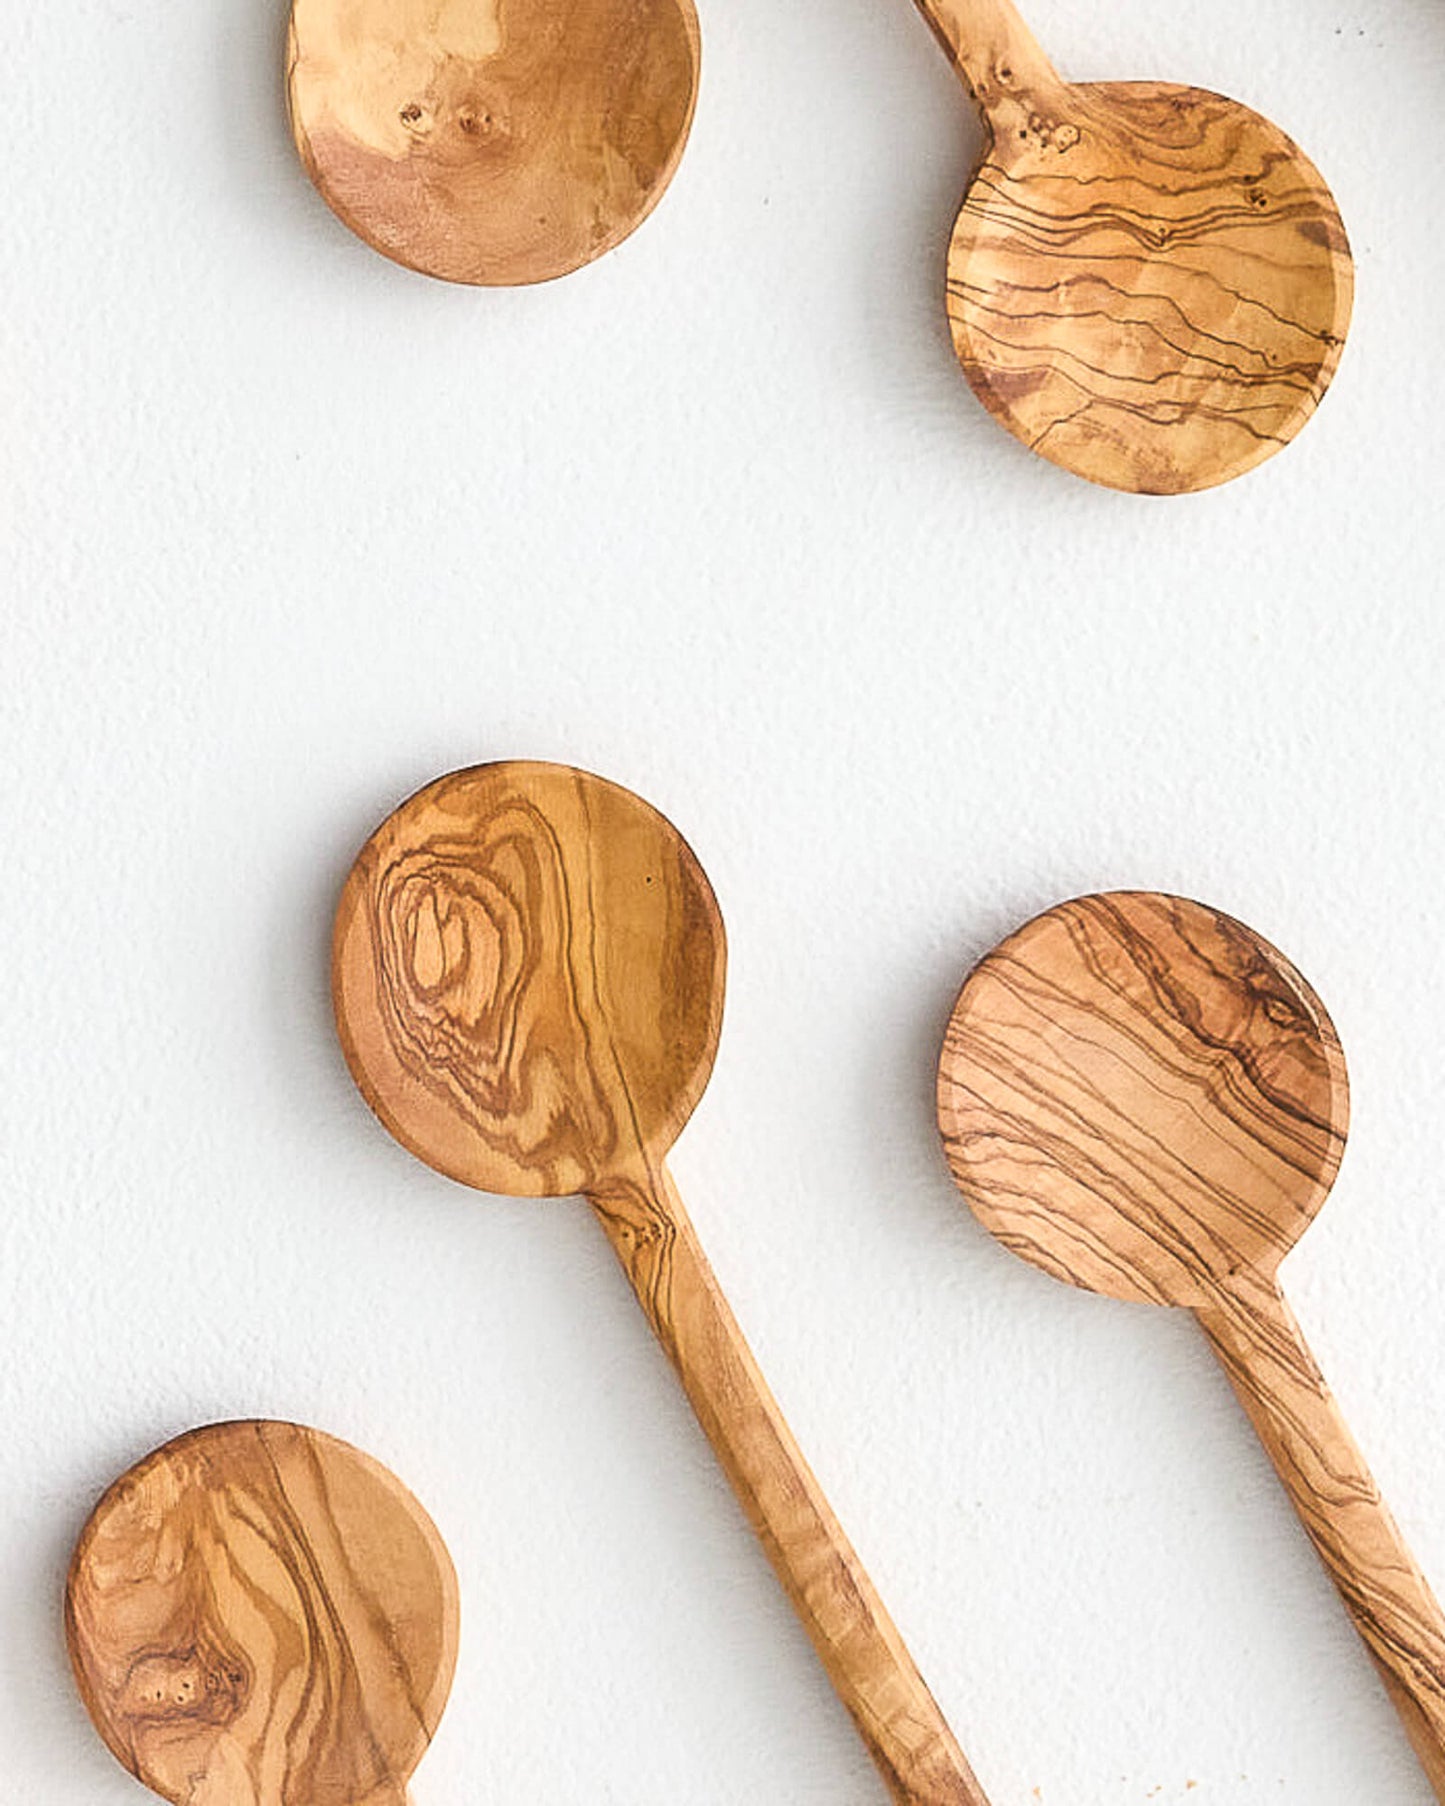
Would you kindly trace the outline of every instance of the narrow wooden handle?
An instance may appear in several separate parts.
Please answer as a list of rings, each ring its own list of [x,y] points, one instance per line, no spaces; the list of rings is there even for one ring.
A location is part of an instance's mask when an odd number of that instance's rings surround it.
[[[906,1806],[987,1806],[986,1798],[781,1414],[725,1300],[669,1176],[662,1168],[590,1199],[658,1337],[673,1362],[702,1425],[833,1681],[896,1800]]]
[[[1198,1315],[1377,1666],[1438,1800],[1445,1803],[1445,1622],[1433,1592],[1406,1545],[1282,1294],[1270,1278],[1240,1274]]]
[[[1060,98],[1065,86],[1011,0],[916,0],[923,15],[996,132],[1020,121],[1026,126],[1033,115],[1049,111]]]

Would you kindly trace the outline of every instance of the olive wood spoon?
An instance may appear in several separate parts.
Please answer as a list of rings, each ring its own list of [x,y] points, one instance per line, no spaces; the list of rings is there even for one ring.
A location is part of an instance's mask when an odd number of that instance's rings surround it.
[[[1337,367],[1350,318],[1354,269],[1337,205],[1316,169],[1275,125],[1233,100],[1195,88],[1152,82],[1075,84],[1059,77],[1009,0],[917,0],[984,115],[986,149],[957,219],[948,256],[947,302],[955,349],[972,386],[990,412],[1033,451],[1095,482],[1131,492],[1176,493],[1212,487],[1255,466],[1291,439],[1315,410]]]
[[[984,958],[965,981],[947,1029],[938,1078],[938,1115],[951,1171],[978,1219],[1005,1245],[1054,1276],[1114,1297],[1183,1306],[1195,1311],[1370,1651],[1438,1797],[1445,1802],[1445,1620],[1366,1466],[1278,1285],[1276,1268],[1322,1206],[1344,1153],[1349,1095],[1342,1050],[1323,1004],[1286,959],[1247,926],[1193,902],[1152,893],[1111,893],[1069,901],[1032,920]]]
[[[341,1043],[358,1086],[384,1125],[409,1150],[450,1178],[486,1191],[521,1196],[586,1195],[736,1492],[896,1801],[918,1806],[985,1806],[985,1796],[794,1440],[715,1279],[663,1161],[708,1080],[719,1038],[726,949],[718,904],[696,857],[668,821],[625,789],[565,766],[520,762],[487,765],[439,779],[397,810],[363,848],[342,891],[334,936],[333,989]]]
[[[156,1795],[181,1806],[405,1806],[407,1781],[431,1741],[447,1699],[457,1655],[459,1610],[455,1573],[439,1532],[413,1496],[378,1462],[332,1437],[293,1424],[247,1420],[190,1431],[146,1457],[109,1488],[80,1535],[64,1599],[68,1644],[78,1686],[96,1728],[120,1763]]]
[[[348,227],[382,254],[430,276],[477,285],[527,285],[563,275],[603,255],[631,233],[659,201],[682,156],[696,102],[701,42],[693,0],[293,0],[287,55],[287,82],[293,133],[302,160],[325,201]]]

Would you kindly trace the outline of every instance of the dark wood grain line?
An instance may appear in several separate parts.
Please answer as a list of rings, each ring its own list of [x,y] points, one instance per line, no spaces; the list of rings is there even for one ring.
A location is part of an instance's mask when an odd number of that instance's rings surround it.
[[[345,1445],[292,1425],[240,1422],[193,1432],[149,1457],[106,1494],[81,1536],[67,1586],[65,1623],[77,1680],[94,1721],[114,1753],[147,1787],[182,1806],[200,1797],[227,1806],[403,1806],[406,1783],[440,1719],[457,1653],[457,1587],[446,1552],[424,1512],[388,1473]]]
[[[1194,1308],[1380,1671],[1438,1795],[1445,1802],[1445,1619],[1400,1535],[1276,1284],[1275,1269],[1322,1204],[1341,1160],[1349,1115],[1343,1054],[1322,1003],[1283,956],[1233,918],[1188,901],[1147,893],[1117,893],[1066,902],[1025,926],[980,963],[962,986],[939,1064],[939,1121],[952,1171],[979,1219],[1007,1246],[1054,1276],[1110,1294]]]
[[[1013,132],[997,130],[960,210],[949,256],[947,302],[958,357],[981,399],[1024,442],[1095,481],[1158,494],[1203,487],[1239,474],[1289,440],[1316,408],[1337,366],[1351,312],[1352,266],[1339,212],[1317,172],[1278,128],[1238,104],[1204,91],[1156,84],[1069,85],[1052,78],[1033,110]]]
[[[1274,1285],[1241,1274],[1199,1313],[1202,1325],[1269,1454],[1384,1681],[1438,1798],[1445,1799],[1445,1624],[1433,1592],[1400,1533],[1283,1296]]]
[[[775,1569],[900,1806],[987,1806],[963,1754],[790,1433],[705,1258],[666,1169],[665,1156],[707,1080],[720,1026],[725,955],[721,917],[701,869],[672,825],[620,787],[571,769],[519,761],[455,774],[420,792],[384,823],[356,861],[338,909],[332,979],[343,1048],[367,1100],[403,1143],[444,1173],[483,1189],[533,1195],[576,1190],[587,1197]],[[422,944],[405,925],[423,918],[431,938]]]

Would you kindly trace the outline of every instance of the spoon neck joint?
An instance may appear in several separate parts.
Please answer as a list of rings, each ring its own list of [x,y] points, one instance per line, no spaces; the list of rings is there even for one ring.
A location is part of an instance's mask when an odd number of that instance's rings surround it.
[[[1290,1309],[1274,1269],[1263,1269],[1245,1265],[1224,1274],[1200,1280],[1200,1297],[1194,1307],[1199,1317],[1225,1323],[1242,1319],[1292,1321]]]
[[[1055,70],[1011,0],[917,0],[924,16],[995,133],[1019,125],[1036,130],[1053,123],[1063,103],[1068,86]]]
[[[670,1296],[681,1267],[691,1271],[704,1265],[691,1224],[664,1162],[644,1158],[612,1173],[588,1191],[587,1199],[656,1331],[669,1348],[672,1342]]]

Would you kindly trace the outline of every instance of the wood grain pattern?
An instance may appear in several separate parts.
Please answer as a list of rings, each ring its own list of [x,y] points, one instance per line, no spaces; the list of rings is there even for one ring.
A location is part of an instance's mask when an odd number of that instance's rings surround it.
[[[292,1424],[254,1421],[213,1425],[185,1435],[146,1457],[107,1492],[85,1527],[73,1557],[66,1592],[66,1627],[73,1669],[91,1717],[118,1761],[154,1792],[179,1806],[405,1806],[406,1784],[440,1721],[457,1656],[458,1610],[455,1575],[441,1538],[417,1502],[385,1468],[346,1444]]]
[[[640,1148],[664,1152],[680,1132],[710,1076],[721,1026],[726,943],[715,897],[693,854],[664,818],[619,787],[556,765],[510,761],[462,771],[428,786],[385,821],[357,858],[338,907],[332,968],[338,1030],[349,1065],[367,1099],[392,1134],[419,1158],[463,1184],[517,1197],[585,1193]]]
[[[963,988],[949,1026],[939,1078],[939,1112],[951,1164],[975,1211],[999,1239],[1059,1277],[1117,1297],[1194,1306],[1243,1266],[1271,1272],[1323,1203],[1343,1154],[1349,1094],[1342,1053],[1324,1008],[1287,961],[1248,929],[1213,910],[1148,893],[1117,893],[1068,902],[1034,919],[979,963]]]
[[[1341,1047],[1321,1001],[1282,955],[1241,923],[1199,904],[1146,892],[1078,898],[1038,916],[986,957],[966,979],[949,1024],[939,1070],[938,1116],[951,1169],[977,1217],[1008,1247],[1055,1276],[1111,1295],[1193,1308],[1210,1339],[1379,1669],[1438,1797],[1445,1802],[1445,1618],[1401,1536],[1278,1287],[1275,1269],[1323,1204],[1344,1152],[1349,1094]]]
[[[1286,1487],[1373,1660],[1437,1799],[1445,1802],[1445,1626],[1436,1597],[1401,1534],[1281,1291],[1267,1276],[1245,1270],[1198,1312],[1199,1320]]]
[[[352,230],[384,255],[431,276],[478,285],[528,284],[564,275],[602,255],[635,230],[661,197],[682,156],[695,106],[701,44],[693,0],[293,0],[286,72],[293,130],[304,163],[327,203]]]
[[[717,1046],[723,998],[725,943],[718,905],[695,857],[664,817],[621,788],[567,767],[509,762],[444,777],[395,812],[361,852],[344,889],[335,926],[333,985],[341,1043],[363,1095],[402,1144],[451,1178],[485,1189],[530,1196],[580,1191],[588,1197],[743,1506],[896,1800],[916,1806],[987,1806],[959,1747],[791,1434],[711,1271],[664,1163],[666,1154],[705,1086]]]
[[[1008,0],[919,0],[984,114],[988,142],[955,226],[948,261],[948,311],[957,355],[976,393],[998,420],[1040,455],[1094,481],[1127,491],[1170,494],[1202,489],[1241,475],[1289,442],[1311,416],[1337,369],[1352,310],[1353,264],[1337,206],[1317,170],[1281,130],[1240,103],[1197,88],[1152,82],[1070,84],[1056,74]]]

